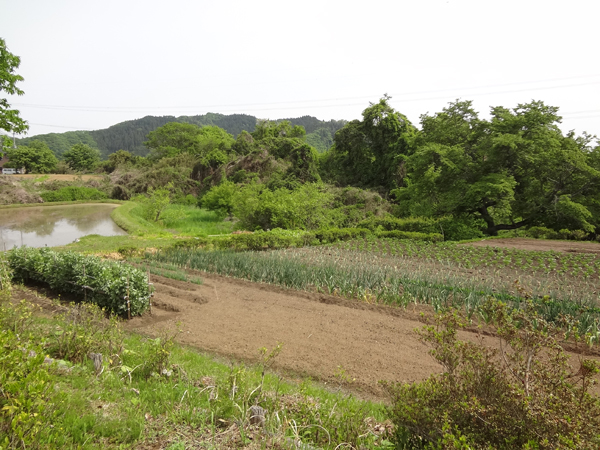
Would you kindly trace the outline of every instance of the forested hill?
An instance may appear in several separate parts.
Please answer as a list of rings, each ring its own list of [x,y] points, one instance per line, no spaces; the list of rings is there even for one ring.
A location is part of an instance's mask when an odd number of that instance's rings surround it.
[[[242,114],[227,115],[212,113],[202,115],[173,117],[175,116],[147,116],[143,118],[124,122],[114,125],[106,129],[90,131],[75,131],[38,135],[18,140],[19,145],[26,145],[33,140],[43,140],[59,158],[75,144],[83,143],[100,150],[102,156],[105,160],[108,155],[119,150],[125,150],[137,155],[144,156],[148,155],[148,149],[143,145],[148,133],[170,122],[177,122],[194,124],[200,126],[214,125],[224,129],[235,137],[243,130],[250,132],[254,131],[258,119],[253,116]],[[343,127],[347,121],[341,120],[322,121],[310,116],[303,116],[299,118],[281,119],[290,121],[294,125],[301,125],[306,129],[307,141],[320,152],[327,150],[331,145],[336,131]]]

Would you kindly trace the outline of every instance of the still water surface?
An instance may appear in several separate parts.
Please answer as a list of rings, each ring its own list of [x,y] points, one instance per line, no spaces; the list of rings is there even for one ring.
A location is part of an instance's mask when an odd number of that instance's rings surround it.
[[[128,234],[111,221],[110,214],[117,205],[111,204],[82,204],[78,205],[68,205],[4,209],[0,209],[0,250],[11,249],[15,246],[26,245],[30,247],[59,246],[68,244],[85,235],[96,234],[105,236],[122,235]]]

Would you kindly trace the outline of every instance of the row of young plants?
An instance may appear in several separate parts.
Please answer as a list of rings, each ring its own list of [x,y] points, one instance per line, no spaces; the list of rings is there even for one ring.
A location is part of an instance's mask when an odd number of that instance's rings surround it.
[[[508,268],[516,270],[524,270],[536,272],[566,274],[585,278],[596,279],[600,278],[600,243],[598,247],[598,253],[570,253],[551,251],[538,251],[504,248],[488,246],[483,247],[479,246],[460,245],[450,242],[439,243],[433,244],[425,241],[407,240],[388,240],[368,239],[366,240],[354,240],[340,243],[335,246],[344,250],[368,252],[373,254],[409,258],[418,258],[443,262],[465,268],[481,267]]]
[[[482,314],[481,305],[491,296],[507,302],[516,309],[531,297],[530,293],[492,287],[487,281],[478,281],[458,275],[415,270],[413,266],[401,267],[375,261],[372,256],[359,262],[352,260],[345,262],[327,253],[327,247],[320,247],[321,252],[311,254],[307,257],[295,251],[261,252],[236,252],[229,250],[209,251],[179,248],[164,249],[156,253],[144,255],[147,260],[172,264],[177,266],[301,290],[315,290],[374,303],[382,303],[405,307],[412,303],[429,304],[437,310],[448,307],[455,307],[465,311],[469,317]],[[594,301],[560,297],[552,293],[533,300],[538,312],[548,320],[555,320],[561,316],[567,314],[578,318],[581,333],[589,335],[589,340],[596,342],[600,337],[600,309]]]
[[[148,308],[151,290],[146,273],[127,264],[104,260],[98,257],[69,251],[65,252],[58,252],[45,248],[39,248],[20,247],[8,252],[7,260],[13,275],[13,280],[20,282],[34,282],[46,284],[52,289],[65,294],[71,294],[84,301],[93,303],[111,312],[122,316],[131,315],[140,315]]]

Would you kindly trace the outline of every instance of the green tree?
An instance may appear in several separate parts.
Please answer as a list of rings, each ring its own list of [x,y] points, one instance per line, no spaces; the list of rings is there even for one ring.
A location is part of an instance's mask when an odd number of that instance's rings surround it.
[[[381,187],[387,190],[401,186],[405,175],[405,159],[410,154],[412,143],[417,134],[417,130],[406,117],[393,109],[388,102],[390,97],[385,96],[379,102],[371,105],[363,111],[363,121],[354,120],[350,122],[337,132],[334,139],[334,145],[323,159],[324,168],[331,178],[341,184],[365,187]]]
[[[580,140],[571,134],[564,136],[558,127],[558,108],[546,106],[541,102],[535,101],[528,104],[522,104],[511,110],[503,107],[493,108],[491,120],[480,120],[469,102],[454,102],[435,116],[421,116],[423,131],[415,142],[416,149],[407,159],[405,185],[394,191],[403,214],[434,216],[449,214],[458,215],[466,214],[483,219],[487,226],[487,233],[494,236],[501,230],[516,229],[523,226],[542,225],[557,228],[565,227],[593,232],[592,214],[586,205],[586,198],[599,192],[600,172],[589,164],[591,156]]]
[[[234,206],[234,196],[238,188],[235,183],[225,179],[221,184],[213,187],[201,198],[201,205],[208,210],[216,212],[222,218],[232,215]]]
[[[16,168],[20,168],[24,167],[28,173],[51,173],[55,171],[58,161],[54,154],[44,142],[38,140],[30,141],[29,146],[20,146],[16,148],[7,148],[6,153],[10,161],[10,165]]]
[[[259,228],[265,230],[275,228],[312,230],[332,225],[338,217],[334,217],[335,213],[332,209],[334,198],[333,194],[325,190],[324,186],[316,183],[306,183],[293,190],[283,188],[272,190],[266,188],[261,184],[249,184],[236,191],[233,196],[233,215],[238,218],[242,227],[253,230]]]
[[[100,155],[99,151],[85,144],[74,144],[63,156],[65,160],[73,170],[80,171],[92,171],[100,161]]]
[[[4,39],[0,38],[0,93],[5,93],[9,95],[24,95],[23,91],[16,86],[18,82],[23,81],[23,77],[15,73],[21,62],[19,57],[12,54],[8,50]],[[18,110],[12,109],[6,98],[0,98],[0,129],[19,134],[29,129],[27,123],[21,118]]]
[[[149,133],[147,137],[147,141],[143,143],[151,152],[150,159],[160,159],[164,157],[172,157],[184,152],[195,155],[200,153],[200,144],[199,137],[201,133],[201,128],[196,125],[186,123],[170,122]]]
[[[141,205],[142,217],[147,220],[154,222],[160,222],[163,220],[177,220],[185,216],[185,213],[180,210],[173,210],[169,211],[168,208],[171,204],[173,192],[173,183],[168,183],[166,186],[154,189],[151,186],[148,190],[147,195],[140,194],[131,200]]]
[[[108,172],[112,172],[121,166],[131,166],[137,163],[141,158],[140,156],[134,155],[127,151],[123,150],[119,150],[113,153],[108,156],[108,160],[104,163],[104,167]]]

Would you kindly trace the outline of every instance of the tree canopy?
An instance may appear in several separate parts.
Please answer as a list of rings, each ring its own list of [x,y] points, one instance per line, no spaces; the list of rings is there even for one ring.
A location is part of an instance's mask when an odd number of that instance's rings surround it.
[[[9,165],[16,168],[25,168],[27,173],[50,173],[54,171],[58,162],[57,158],[45,143],[41,141],[31,141],[28,146],[20,146],[16,148],[9,148],[5,151],[9,159]]]
[[[4,95],[4,93],[11,95],[24,95],[23,91],[16,86],[18,82],[23,81],[23,77],[19,75],[15,72],[18,68],[21,62],[19,57],[13,54],[8,50],[4,39],[0,38],[0,94]],[[27,130],[29,125],[21,118],[18,110],[12,109],[7,98],[0,97],[0,129],[19,134]]]
[[[85,144],[76,144],[68,151],[63,155],[64,159],[74,171],[92,171],[100,161],[100,152],[97,150]]]
[[[404,170],[405,161],[411,150],[411,145],[417,134],[417,130],[406,117],[393,109],[388,103],[389,97],[385,96],[378,103],[372,104],[363,111],[363,121],[355,120],[350,122],[335,134],[334,145],[323,161],[325,167],[333,181],[343,185],[351,185],[363,187],[381,188],[388,190],[398,187],[401,183],[404,176]]]
[[[477,216],[485,221],[488,234],[495,235],[500,230],[516,229],[523,226],[542,225],[558,229],[563,228],[593,231],[592,214],[587,206],[590,195],[597,195],[600,187],[600,172],[591,163],[590,150],[585,143],[570,133],[565,136],[558,127],[560,120],[558,109],[536,101],[509,109],[502,107],[492,108],[490,121],[479,119],[470,102],[457,101],[433,116],[424,115],[421,119],[422,130],[415,144],[415,150],[407,159],[405,184],[394,191],[404,215],[429,215],[464,214]]]

